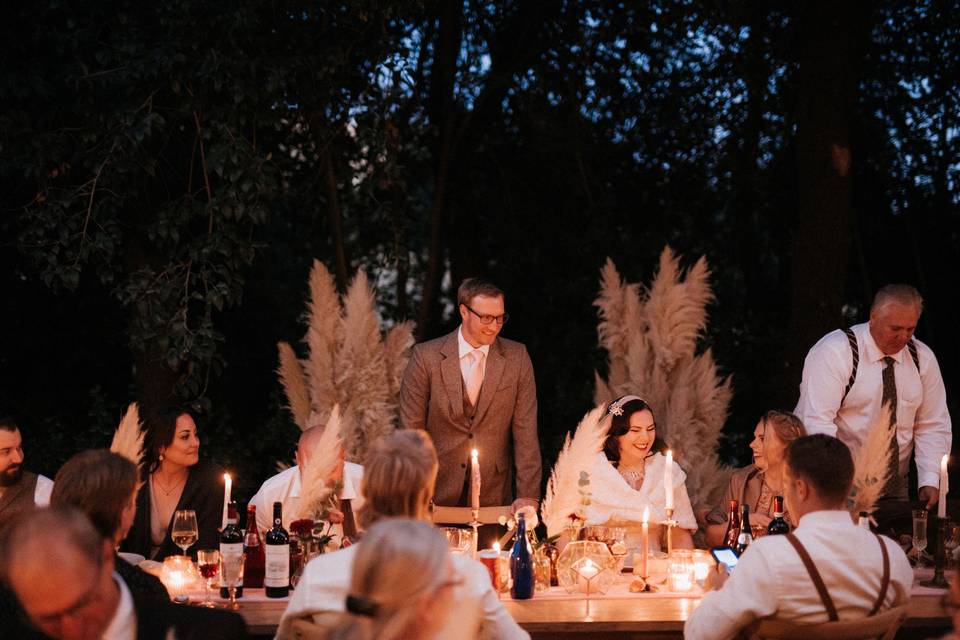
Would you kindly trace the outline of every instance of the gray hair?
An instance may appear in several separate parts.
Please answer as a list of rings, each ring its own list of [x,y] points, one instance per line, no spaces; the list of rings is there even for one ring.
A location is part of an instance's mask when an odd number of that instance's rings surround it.
[[[103,557],[103,544],[104,540],[83,511],[73,506],[63,505],[40,508],[23,515],[4,529],[0,549],[0,579],[9,582],[8,578],[12,566],[19,564],[32,558],[45,557],[44,550],[52,549],[75,551],[99,567]]]
[[[892,303],[915,306],[919,314],[923,312],[923,298],[917,289],[911,285],[903,284],[889,284],[880,288],[875,295],[871,308],[871,312],[879,310],[882,306]]]

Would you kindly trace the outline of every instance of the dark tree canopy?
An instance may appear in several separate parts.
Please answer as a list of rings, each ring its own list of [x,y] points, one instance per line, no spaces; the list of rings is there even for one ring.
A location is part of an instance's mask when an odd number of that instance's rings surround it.
[[[743,462],[747,435],[763,410],[795,404],[803,354],[814,339],[837,326],[864,320],[874,289],[887,282],[913,282],[928,300],[917,336],[935,348],[950,390],[960,356],[952,294],[958,287],[958,9],[957,2],[875,3],[871,9],[834,3],[584,2],[249,2],[88,3],[14,0],[0,26],[0,88],[0,196],[2,200],[0,410],[19,414],[34,468],[51,473],[76,448],[104,444],[126,403],[135,398],[188,401],[198,410],[208,452],[241,471],[241,492],[267,475],[274,459],[291,457],[295,428],[283,408],[274,372],[276,340],[296,341],[304,330],[299,318],[311,259],[323,259],[343,288],[354,269],[365,268],[377,284],[385,320],[415,319],[421,339],[454,327],[451,302],[459,278],[483,273],[504,286],[512,319],[504,334],[527,343],[537,372],[542,443],[547,460],[590,404],[597,353],[595,298],[600,267],[609,255],[632,281],[648,280],[665,243],[691,260],[704,253],[713,269],[717,299],[705,340],[733,381],[735,397],[722,454]]]

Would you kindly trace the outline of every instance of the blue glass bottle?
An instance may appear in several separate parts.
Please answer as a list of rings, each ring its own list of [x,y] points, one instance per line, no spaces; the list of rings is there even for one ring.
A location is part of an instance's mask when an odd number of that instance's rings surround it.
[[[525,518],[523,514],[516,514],[517,522],[517,531],[513,548],[511,554],[510,561],[512,580],[511,595],[513,599],[531,599],[534,594],[535,581],[533,561],[527,540]]]

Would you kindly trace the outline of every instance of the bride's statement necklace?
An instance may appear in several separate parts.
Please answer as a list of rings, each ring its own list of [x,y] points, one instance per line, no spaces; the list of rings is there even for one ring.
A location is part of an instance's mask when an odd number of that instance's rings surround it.
[[[621,465],[618,467],[618,471],[631,487],[637,490],[642,486],[645,473],[645,464],[641,463],[638,467],[632,467],[628,468]]]

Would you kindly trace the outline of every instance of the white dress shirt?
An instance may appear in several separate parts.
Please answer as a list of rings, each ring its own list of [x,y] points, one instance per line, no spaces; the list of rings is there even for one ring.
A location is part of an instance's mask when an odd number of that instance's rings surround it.
[[[114,615],[102,636],[102,640],[136,640],[137,634],[137,620],[131,593],[123,580],[118,574],[114,572],[113,577],[120,591],[120,599]]]
[[[352,565],[361,542],[344,549],[320,555],[308,563],[279,623],[276,639],[281,640],[292,638],[291,627],[293,620],[316,613],[345,611],[345,602],[351,580]],[[505,609],[493,589],[488,571],[481,563],[465,556],[453,555],[454,568],[465,581],[457,589],[454,599],[457,608],[448,618],[444,629],[437,637],[455,639],[470,637],[463,634],[463,626],[469,620],[472,609],[481,615],[481,632],[479,637],[485,639],[529,639],[529,634],[522,630]]]
[[[34,501],[36,506],[41,507],[48,506],[49,504],[54,484],[52,480],[42,475],[38,474],[34,495]]]
[[[289,531],[290,523],[300,518],[298,510],[301,491],[301,477],[298,466],[293,466],[268,479],[251,499],[250,503],[255,505],[257,510],[257,525],[262,533],[273,527],[273,503],[278,501],[282,503],[283,527]],[[363,502],[360,491],[364,467],[350,462],[345,462],[343,474],[343,488],[340,498],[352,500],[351,505],[355,515]],[[342,525],[337,524],[331,526],[331,533],[336,534],[335,545],[339,549],[343,533]]]
[[[852,326],[858,342],[859,362],[856,379],[845,400],[843,394],[853,368],[850,344],[843,330],[836,330],[826,335],[811,348],[806,357],[800,388],[800,398],[795,410],[809,434],[822,433],[840,438],[855,455],[866,439],[870,428],[881,413],[883,389],[882,375],[885,355],[876,344],[869,330],[868,323]],[[897,397],[896,422],[900,457],[899,466],[901,478],[907,475],[910,455],[915,447],[919,486],[939,487],[939,466],[941,458],[951,450],[951,421],[946,402],[946,394],[939,366],[933,350],[915,338],[920,368],[919,373],[907,347],[893,355]]]
[[[777,619],[805,624],[816,624],[828,621],[828,614],[799,555],[784,535],[772,535],[758,538],[747,549],[721,590],[707,592],[684,626],[684,637],[688,640],[714,639],[719,640],[734,638],[740,630],[757,619],[773,616]],[[872,610],[882,584],[882,551],[874,534],[855,525],[847,511],[819,511],[803,515],[794,533],[812,558],[836,607],[840,621],[864,617]],[[892,539],[881,537],[889,555],[891,581],[881,611],[904,603],[909,597],[914,574],[903,551]]]

